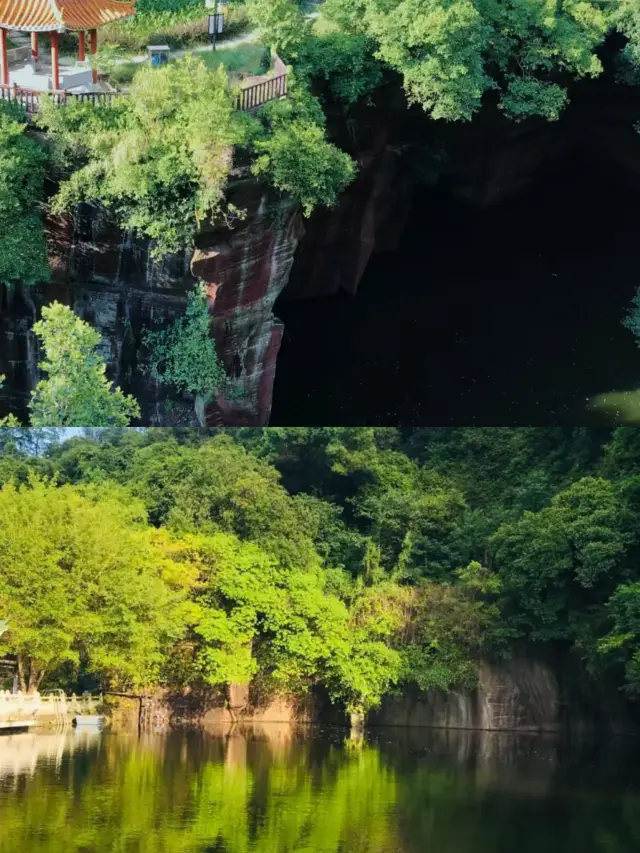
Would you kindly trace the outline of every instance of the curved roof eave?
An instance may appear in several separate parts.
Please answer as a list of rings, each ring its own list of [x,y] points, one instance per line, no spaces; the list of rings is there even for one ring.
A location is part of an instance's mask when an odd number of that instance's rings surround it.
[[[131,18],[135,13],[135,0],[120,2],[116,0],[0,0],[0,27],[12,30],[26,32],[77,31],[98,28],[107,24]]]

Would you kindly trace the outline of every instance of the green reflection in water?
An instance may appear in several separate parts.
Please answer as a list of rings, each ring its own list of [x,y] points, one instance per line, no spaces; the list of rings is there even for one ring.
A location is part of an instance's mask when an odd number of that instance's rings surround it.
[[[390,836],[389,812],[395,800],[395,774],[382,765],[379,751],[370,745],[351,751],[338,746],[322,750],[322,760],[314,760],[312,745],[303,743],[272,745],[266,740],[254,742],[238,736],[220,740],[202,735],[157,737],[139,741],[129,737],[107,736],[75,746],[71,736],[58,736],[61,749],[42,752],[34,775],[29,774],[29,761],[11,768],[9,750],[0,745],[0,853],[25,849],[33,853],[100,853],[104,852],[187,853],[193,851],[223,851],[227,853],[306,853],[336,853],[341,850],[381,852],[397,850]],[[21,753],[38,748],[38,735],[28,735]],[[5,739],[6,747],[20,745],[19,736]]]
[[[463,733],[423,733],[404,738],[383,731],[376,739],[351,748],[336,731],[303,736],[282,728],[265,729],[219,737],[197,732],[142,738],[120,735],[18,735],[0,738],[0,853],[298,853],[577,853],[623,853],[640,850],[640,780],[636,746],[624,744],[620,760],[608,748],[567,760],[556,741]]]

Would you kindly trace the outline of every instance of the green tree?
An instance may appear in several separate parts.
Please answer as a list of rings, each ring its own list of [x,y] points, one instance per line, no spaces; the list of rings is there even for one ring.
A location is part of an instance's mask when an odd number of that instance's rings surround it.
[[[498,597],[502,590],[502,583],[499,577],[475,561],[456,573],[456,582],[451,584],[438,584],[428,581],[419,583],[412,593],[400,647],[403,661],[403,682],[417,684],[422,690],[437,689],[445,691],[455,688],[476,686],[478,665],[483,657],[494,655],[499,651],[503,652],[510,633],[503,623]]]
[[[310,23],[301,10],[300,5],[296,0],[247,0],[246,7],[250,22],[257,27],[261,40],[269,47],[273,48],[283,60],[288,61],[295,59],[301,46],[308,36],[310,29]]]
[[[335,204],[339,195],[355,176],[355,164],[348,154],[327,141],[322,122],[318,120],[318,108],[316,104],[303,103],[307,98],[303,95],[298,102],[282,103],[276,102],[263,108],[262,113],[267,122],[268,130],[255,136],[253,146],[257,155],[252,168],[254,174],[266,176],[270,183],[280,190],[289,193],[300,202],[304,213],[308,216],[317,205],[331,206]]]
[[[315,88],[321,80],[325,82],[333,98],[347,106],[351,106],[381,85],[383,80],[382,65],[374,58],[375,46],[373,40],[364,35],[331,29],[308,38],[299,49],[295,67],[298,74],[302,70],[304,74],[310,78]]]
[[[211,333],[211,318],[205,284],[199,284],[188,297],[185,315],[177,319],[168,329],[147,332],[145,342],[150,350],[153,376],[162,383],[170,384],[196,395],[211,395],[228,388],[230,383],[216,353],[215,342]]]
[[[14,103],[0,102],[0,283],[11,286],[19,282],[29,285],[48,280],[50,276],[43,226],[39,210],[43,198],[46,155],[44,147],[26,134],[26,113]]]
[[[1,650],[17,655],[21,689],[32,691],[38,688],[46,675],[66,663],[96,673],[107,685],[136,686],[157,683],[168,645],[182,634],[190,607],[184,602],[193,576],[188,565],[174,563],[167,538],[147,527],[143,506],[120,489],[59,487],[34,478],[26,485],[5,484],[0,491],[0,609],[10,626],[1,641]]]
[[[302,505],[295,501],[279,483],[279,475],[275,469],[250,454],[226,436],[218,436],[198,448],[182,447],[171,441],[154,442],[135,453],[127,479],[135,491],[144,501],[155,523],[165,525],[180,534],[221,532],[234,533],[242,539],[254,542],[283,565],[304,568],[319,565],[320,560],[312,541],[313,520]]]
[[[491,543],[497,569],[512,601],[511,620],[533,640],[557,640],[576,641],[592,615],[590,610],[594,604],[604,604],[615,583],[614,571],[622,558],[630,541],[626,508],[615,485],[601,478],[584,478],[554,497],[549,505],[536,513],[527,512],[516,522],[501,526],[492,537]]]
[[[225,207],[225,187],[232,160],[232,146],[246,141],[246,120],[234,111],[234,102],[224,70],[208,71],[202,59],[185,57],[158,69],[144,68],[138,72],[130,88],[129,97],[116,100],[97,111],[92,104],[74,103],[70,109],[60,110],[46,104],[40,119],[57,145],[58,159],[74,165],[72,173],[61,185],[52,205],[56,211],[68,210],[81,200],[102,203],[114,212],[121,227],[152,239],[155,256],[186,249],[191,246],[200,225],[232,211]]]
[[[139,406],[131,396],[124,395],[119,388],[114,389],[106,376],[106,365],[96,350],[101,338],[91,326],[80,319],[70,308],[55,302],[43,308],[41,320],[34,324],[33,330],[40,340],[46,357],[38,366],[48,375],[38,383],[33,393],[30,407],[32,412],[31,421],[34,426],[73,426],[128,425],[131,419],[140,415]]]
[[[486,94],[495,92],[502,109],[514,119],[537,115],[553,120],[557,118],[567,99],[565,76],[596,76],[603,69],[595,51],[614,24],[614,10],[604,10],[596,0],[568,0],[560,4],[551,4],[543,0],[326,0],[322,14],[345,32],[364,35],[373,39],[377,46],[376,57],[402,75],[409,100],[422,106],[433,118],[449,120],[469,119],[479,110]]]
[[[599,641],[597,650],[608,665],[621,665],[624,669],[627,690],[634,694],[640,693],[640,582],[618,585],[607,605],[607,611],[612,623],[610,632]]]

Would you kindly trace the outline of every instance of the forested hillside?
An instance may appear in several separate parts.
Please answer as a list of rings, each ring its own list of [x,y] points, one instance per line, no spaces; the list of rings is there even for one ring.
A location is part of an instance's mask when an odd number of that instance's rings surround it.
[[[580,660],[594,679],[604,677],[632,696],[640,690],[640,573],[638,566],[640,487],[640,434],[635,430],[479,429],[272,428],[235,430],[227,433],[181,430],[103,431],[49,445],[47,430],[3,430],[0,441],[0,618],[8,623],[0,651],[19,656],[24,687],[101,683],[121,686],[256,683],[283,691],[305,692],[319,683],[350,712],[365,712],[389,692],[408,684],[444,690],[474,683],[478,661],[528,651],[544,656],[571,655]]]

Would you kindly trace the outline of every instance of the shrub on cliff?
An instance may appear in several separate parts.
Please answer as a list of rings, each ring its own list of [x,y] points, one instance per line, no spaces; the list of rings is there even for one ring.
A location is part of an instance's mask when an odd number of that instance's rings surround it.
[[[25,134],[26,118],[24,111],[13,103],[0,102],[0,282],[9,285],[17,283],[32,284],[47,280],[50,276],[43,226],[39,209],[43,197],[45,157],[44,148]]]
[[[270,183],[277,188],[290,194],[299,201],[307,217],[317,205],[333,206],[344,189],[355,177],[356,167],[352,158],[327,140],[324,127],[325,119],[322,109],[317,99],[311,95],[305,86],[292,77],[288,99],[269,102],[258,112],[263,126],[253,134],[253,147],[255,158],[252,168],[255,175],[264,175]]]
[[[127,96],[97,110],[92,104],[69,104],[63,111],[48,103],[42,111],[42,122],[58,146],[66,162],[81,163],[62,183],[52,205],[56,211],[69,210],[80,200],[103,203],[115,212],[122,228],[131,230],[154,241],[154,254],[158,256],[189,248],[201,223],[225,214],[225,188],[232,157],[232,146],[243,142],[246,136],[246,120],[237,114],[224,70],[209,71],[200,59],[185,57],[159,69],[145,67],[138,72]]]
[[[139,417],[140,409],[133,397],[125,395],[107,379],[105,361],[95,352],[101,337],[90,325],[82,321],[70,308],[56,302],[43,309],[42,319],[32,326],[44,349],[45,359],[38,366],[48,375],[35,387],[30,405],[32,413],[31,422],[33,426],[128,426],[132,418]]]
[[[184,316],[177,319],[169,328],[158,331],[146,331],[145,342],[150,351],[152,373],[155,379],[164,384],[171,384],[182,390],[197,395],[214,394],[224,388],[229,391],[229,381],[216,353],[215,342],[211,334],[211,319],[205,285],[200,283],[189,296]]]

